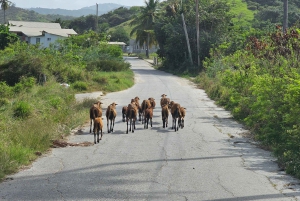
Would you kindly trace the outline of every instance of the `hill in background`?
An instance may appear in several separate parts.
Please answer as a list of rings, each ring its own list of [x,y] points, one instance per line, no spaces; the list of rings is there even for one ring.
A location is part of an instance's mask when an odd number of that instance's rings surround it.
[[[71,20],[75,18],[71,16],[49,14],[47,15],[43,15],[38,13],[34,11],[21,8],[13,6],[6,10],[6,22],[10,20],[19,21],[30,21],[45,22],[49,22],[54,21],[59,18],[63,20]],[[4,21],[4,15],[3,10],[0,10],[0,23],[2,24]]]
[[[40,14],[46,15],[50,14],[51,15],[59,15],[77,17],[91,15],[91,14],[94,15],[96,14],[96,3],[95,5],[87,7],[84,7],[80,9],[76,10],[58,9],[39,8],[30,8],[27,10],[31,10],[36,12]],[[118,4],[109,3],[105,3],[103,4],[98,4],[98,15],[101,15],[109,12],[120,7],[126,7]]]

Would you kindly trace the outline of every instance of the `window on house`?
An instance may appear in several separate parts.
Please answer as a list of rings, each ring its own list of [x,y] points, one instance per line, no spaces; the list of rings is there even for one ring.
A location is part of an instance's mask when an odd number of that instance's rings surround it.
[[[36,44],[40,43],[40,38],[36,38]]]
[[[139,49],[137,44],[136,49]]]
[[[47,38],[47,41],[51,41],[51,38]]]

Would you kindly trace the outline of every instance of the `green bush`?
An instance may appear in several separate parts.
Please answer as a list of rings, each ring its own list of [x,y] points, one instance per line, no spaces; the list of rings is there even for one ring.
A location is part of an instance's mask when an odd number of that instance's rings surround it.
[[[20,102],[15,103],[14,110],[14,116],[17,117],[24,118],[28,117],[32,114],[33,110],[32,106],[27,102],[23,101],[18,101]]]
[[[8,105],[10,103],[9,99],[5,98],[0,98],[0,107],[6,105]]]
[[[122,61],[114,60],[104,60],[100,59],[98,60],[89,62],[87,65],[87,70],[92,71],[98,70],[99,71],[104,71],[108,72],[113,71],[124,71],[129,69],[130,65],[131,64]]]
[[[0,97],[10,97],[12,94],[12,88],[7,85],[6,82],[0,82]]]
[[[77,90],[78,91],[82,91],[87,90],[88,86],[86,82],[78,81],[76,82],[71,85],[73,89]]]
[[[108,78],[100,75],[100,74],[96,75],[92,78],[93,81],[98,83],[101,84],[107,84],[108,82]]]

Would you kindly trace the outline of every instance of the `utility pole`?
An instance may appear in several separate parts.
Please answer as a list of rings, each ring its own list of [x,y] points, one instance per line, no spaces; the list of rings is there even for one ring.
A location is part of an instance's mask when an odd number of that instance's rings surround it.
[[[95,32],[98,32],[98,3],[96,3],[96,13],[95,26]]]
[[[288,28],[288,0],[284,0],[284,16],[283,29],[283,33],[286,33]]]
[[[199,25],[199,0],[196,0],[196,21],[197,37],[197,55],[198,63],[198,67],[200,67],[200,40]]]
[[[182,18],[183,22],[183,26],[186,38],[188,48],[189,56],[189,58],[192,65],[193,63],[192,56],[190,46],[189,39],[187,31],[184,17],[183,13],[181,13]]]

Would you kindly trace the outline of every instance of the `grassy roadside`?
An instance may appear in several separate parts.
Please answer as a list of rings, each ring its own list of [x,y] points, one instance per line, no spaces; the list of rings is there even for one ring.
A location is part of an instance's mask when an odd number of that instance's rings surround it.
[[[73,85],[69,88],[65,88],[61,86],[54,80],[49,80],[43,85],[33,85],[31,86],[19,85],[22,89],[20,93],[15,95],[16,87],[10,87],[2,85],[0,89],[8,91],[13,94],[8,98],[0,98],[0,182],[7,175],[17,172],[22,167],[30,164],[42,154],[48,151],[52,144],[52,141],[64,138],[70,134],[71,130],[84,124],[87,120],[89,116],[89,107],[96,100],[90,99],[81,102],[76,102],[75,98],[75,94],[79,92],[103,91],[104,93],[123,90],[131,87],[134,83],[133,72],[130,70],[116,72],[101,72],[93,73],[92,78],[85,89],[78,88],[78,83]]]

